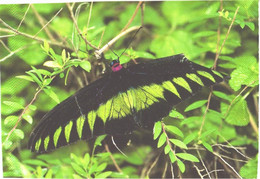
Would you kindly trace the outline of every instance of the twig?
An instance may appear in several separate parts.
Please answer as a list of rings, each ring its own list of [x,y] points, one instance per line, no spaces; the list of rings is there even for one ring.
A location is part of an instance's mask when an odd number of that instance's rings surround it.
[[[217,54],[215,60],[213,68],[214,67],[215,70],[216,68],[216,67],[219,55],[221,54],[222,50],[227,39],[229,34],[234,22],[239,9],[239,7],[237,7],[237,8],[234,15],[231,23],[227,32],[224,40],[221,46],[220,50]]]
[[[200,178],[203,179],[203,177],[200,171],[201,171],[194,163],[193,165],[195,169],[196,169],[198,174],[199,174]],[[204,170],[205,169],[201,170],[204,171]]]
[[[16,30],[18,31],[24,20],[31,6],[31,4],[29,4],[26,10],[26,12],[25,12],[23,17],[18,26]]]
[[[0,62],[2,62],[6,60],[12,56],[16,53],[26,48],[27,46],[28,45],[24,46],[14,51],[12,51],[6,56],[1,59],[0,58]]]
[[[174,179],[174,172],[172,163],[170,163],[171,169],[172,179]]]
[[[243,88],[240,92],[231,102],[224,116],[226,117],[231,107],[236,99],[245,91],[248,87],[256,82],[256,80],[252,82],[248,85]]]
[[[4,21],[0,18],[0,22],[3,23],[4,26],[8,28],[7,29],[1,28],[0,27],[0,31],[10,33],[16,33],[13,35],[18,35],[16,34],[20,35],[25,36],[25,37],[33,39],[38,41],[41,42],[47,41],[49,44],[62,47],[67,49],[71,49],[72,50],[70,47],[66,46],[63,44],[59,42],[54,42],[50,40],[45,39],[33,36],[19,31],[15,29],[9,25]]]
[[[29,104],[27,105],[19,116],[19,117],[15,125],[8,134],[5,140],[2,145],[3,146],[5,142],[9,139],[10,136],[16,128],[21,120],[23,115],[24,115],[27,110],[32,103],[36,100],[37,96],[42,90],[42,88],[40,88],[35,94],[33,98]]]
[[[83,35],[78,26],[77,22],[73,13],[72,5],[71,7],[69,3],[66,3],[67,6],[69,10],[71,17],[76,28],[79,34],[86,44],[87,45],[88,45],[97,50],[98,48],[90,43]]]
[[[164,170],[161,178],[164,179],[166,175],[166,173],[168,166],[168,162],[166,160]]]
[[[95,51],[95,55],[97,59],[100,59],[101,58],[101,54],[108,50],[109,48],[110,47],[119,39],[127,34],[140,28],[140,26],[135,26],[133,27],[132,27],[122,32],[118,35],[115,37],[100,49]]]
[[[92,0],[90,7],[88,20],[87,25],[87,29],[88,29],[91,17],[93,5],[93,1]]]
[[[46,28],[54,19],[63,9],[62,7],[46,24],[44,24],[44,20],[43,19],[36,10],[32,4],[32,8],[37,18],[42,26],[42,28],[33,36],[35,37],[44,29],[49,38],[53,41],[56,41],[54,37],[53,37],[51,33],[48,29],[49,28]]]
[[[249,120],[250,124],[257,135],[256,134],[257,139],[259,135],[258,128],[254,119],[249,109],[247,107],[247,110],[249,114]]]
[[[209,172],[206,166],[203,161],[199,151],[197,150],[196,150],[201,162],[207,173],[207,174],[209,177],[211,179],[210,173]]]
[[[229,164],[218,154],[214,152],[212,153],[215,154],[220,160],[220,161],[224,162],[225,165],[223,165],[224,167],[228,166],[236,176],[234,177],[238,177],[242,179],[242,178],[233,167]]]
[[[216,50],[216,54],[214,62],[213,69],[216,70],[217,61],[218,57],[219,47],[220,40],[221,30],[221,21],[222,17],[220,15],[219,18],[219,23],[217,33],[217,41]],[[219,11],[222,11],[223,7],[223,2],[224,1],[220,0],[220,7]]]
[[[139,1],[139,2],[132,16],[129,20],[127,24],[125,26],[121,31],[120,33],[121,33],[127,29],[130,25],[134,19],[139,9],[143,2],[144,1]]]
[[[212,95],[213,88],[211,86],[210,89],[211,90],[208,97],[207,104],[206,108],[204,112],[203,119],[200,129],[198,134],[199,138],[202,132],[202,130],[204,126],[207,112],[209,108],[210,103]]]
[[[119,173],[123,173],[121,169],[116,162],[116,161],[113,156],[109,149],[108,144],[107,146],[106,142],[104,146],[106,151],[109,152],[110,156],[111,159],[115,167]]]
[[[147,172],[147,175],[145,175],[149,177],[150,173],[152,169],[152,167],[153,169],[156,164],[160,156],[160,153],[156,158],[154,162],[153,162],[151,166]]]

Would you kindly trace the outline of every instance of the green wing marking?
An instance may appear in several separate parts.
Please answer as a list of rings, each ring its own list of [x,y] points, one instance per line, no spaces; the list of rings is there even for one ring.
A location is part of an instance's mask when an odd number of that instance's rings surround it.
[[[94,127],[96,119],[96,112],[93,110],[89,112],[87,116],[88,117],[88,121],[91,132],[93,134]]]
[[[77,132],[80,140],[82,138],[82,134],[85,121],[85,116],[81,116],[77,119],[76,123],[77,127]]]
[[[35,146],[35,150],[38,151],[39,151],[39,150],[41,143],[41,138],[38,138],[40,139],[36,142]]]
[[[178,78],[173,78],[173,82],[174,82],[179,85],[181,86],[191,93],[192,93],[192,91],[188,83],[185,79],[181,77],[176,77]]]
[[[204,86],[204,85],[200,78],[195,74],[186,74],[186,77],[197,83],[202,86]]]
[[[171,92],[177,96],[177,97],[181,99],[180,95],[176,88],[172,83],[173,82],[167,81],[166,81],[162,83],[162,86],[167,90]]]
[[[70,136],[73,123],[73,121],[70,121],[65,127],[65,132],[64,130],[65,136],[67,143],[69,143],[69,140]]]
[[[57,148],[57,143],[61,133],[62,129],[61,125],[55,132],[53,138],[55,148],[56,146]]]
[[[221,78],[223,78],[222,74],[214,70],[212,70],[213,73]]]
[[[49,144],[50,138],[48,135],[44,140],[44,149],[47,150]]]
[[[197,71],[198,74],[205,77],[205,78],[209,78],[208,79],[215,83],[216,82],[214,77],[209,73],[205,71]]]

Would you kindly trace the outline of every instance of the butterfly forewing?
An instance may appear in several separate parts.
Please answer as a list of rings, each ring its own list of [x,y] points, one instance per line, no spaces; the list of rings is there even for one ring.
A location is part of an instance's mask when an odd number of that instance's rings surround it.
[[[198,91],[204,86],[209,86],[222,81],[223,78],[221,74],[187,60],[185,56],[181,54],[151,61],[131,66],[112,73],[107,76],[96,81],[80,90],[74,95],[65,100],[44,116],[40,123],[33,131],[30,138],[29,146],[32,151],[41,152],[45,152],[71,143],[81,139],[88,139],[98,135],[105,134],[115,135],[132,133],[136,126],[143,127],[152,127],[155,121],[161,120],[161,118],[167,116],[172,107],[182,101],[191,96]]]

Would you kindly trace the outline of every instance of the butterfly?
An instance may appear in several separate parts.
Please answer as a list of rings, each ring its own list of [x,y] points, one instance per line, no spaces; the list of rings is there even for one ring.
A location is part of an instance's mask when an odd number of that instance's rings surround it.
[[[166,57],[130,66],[125,68],[120,64],[119,59],[111,62],[111,66],[112,72],[105,76],[84,87],[68,98],[56,106],[44,116],[31,133],[28,145],[31,151],[39,153],[43,153],[70,144],[79,140],[89,139],[103,134],[114,135],[119,135],[130,134],[137,128],[152,128],[155,122],[168,115],[172,107],[196,93],[203,87],[212,85],[223,81],[224,75],[218,72],[202,66],[190,61],[182,54]]]

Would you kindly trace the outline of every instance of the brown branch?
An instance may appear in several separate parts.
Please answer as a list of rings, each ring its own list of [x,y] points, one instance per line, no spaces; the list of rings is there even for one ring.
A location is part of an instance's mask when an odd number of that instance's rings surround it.
[[[4,21],[0,18],[0,22],[3,23],[4,26],[8,28],[7,29],[1,28],[0,27],[0,31],[6,32],[9,33],[15,33],[13,34],[14,36],[18,34],[19,35],[21,35],[25,37],[30,38],[34,40],[36,40],[42,43],[43,42],[45,41],[52,45],[59,46],[67,49],[71,49],[72,50],[70,47],[66,46],[63,44],[59,42],[54,42],[50,40],[45,39],[33,36],[19,31],[15,29],[9,25]]]
[[[211,90],[208,97],[207,104],[206,108],[204,112],[203,119],[200,129],[198,134],[199,138],[202,132],[202,130],[204,126],[207,112],[209,108],[210,103],[212,95],[213,87],[210,87],[210,91]]]
[[[109,149],[108,145],[105,143],[104,147],[105,145],[105,149],[110,155],[110,157],[115,167],[119,173],[123,173],[121,169],[116,162],[116,161],[113,156]]]
[[[86,44],[87,45],[88,45],[93,48],[97,50],[98,50],[98,48],[90,43],[83,35],[78,26],[77,21],[75,18],[74,13],[73,15],[73,10],[72,5],[71,7],[69,3],[66,3],[66,4],[68,8],[72,19],[76,29],[81,37],[84,41]]]
[[[18,26],[16,30],[18,31],[24,20],[31,6],[31,4],[29,4],[23,17]]]
[[[132,16],[129,20],[127,24],[125,26],[121,31],[120,33],[121,33],[127,29],[130,25],[134,19],[140,7],[143,3],[143,1],[139,1],[139,2]]]
[[[234,22],[239,9],[239,7],[237,7],[237,8],[234,15],[231,23],[229,27],[224,40],[219,51],[216,55],[215,61],[213,66],[214,68],[215,69],[216,69],[218,58],[221,53],[227,39],[229,34]]]
[[[37,96],[42,90],[42,88],[38,90],[35,94],[33,98],[29,104],[27,105],[19,116],[18,120],[15,125],[12,129],[8,134],[5,140],[2,145],[3,146],[5,142],[9,139],[10,136],[17,127],[22,118],[22,117],[25,113],[31,104],[36,100]]]
[[[49,23],[60,13],[63,8],[62,8],[52,17],[50,21],[45,24],[45,18],[44,20],[36,10],[34,6],[35,5],[31,5],[33,11],[35,15],[42,27],[35,35],[36,37],[40,31],[41,32],[43,30],[45,31],[47,35],[52,41],[56,41],[56,40],[51,33],[48,28],[46,28]]]
[[[216,50],[216,54],[214,62],[213,69],[216,70],[217,61],[218,57],[219,45],[220,41],[221,29],[221,21],[222,17],[220,15],[219,18],[219,23],[217,33],[217,41]],[[219,11],[222,11],[223,7],[223,2],[224,1],[220,0],[220,7]]]
[[[118,35],[115,37],[100,49],[95,51],[95,55],[97,59],[100,59],[101,58],[101,54],[108,50],[109,48],[110,47],[119,39],[127,34],[131,32],[139,29],[141,27],[139,26],[135,26],[133,27],[132,27],[122,32]]]

